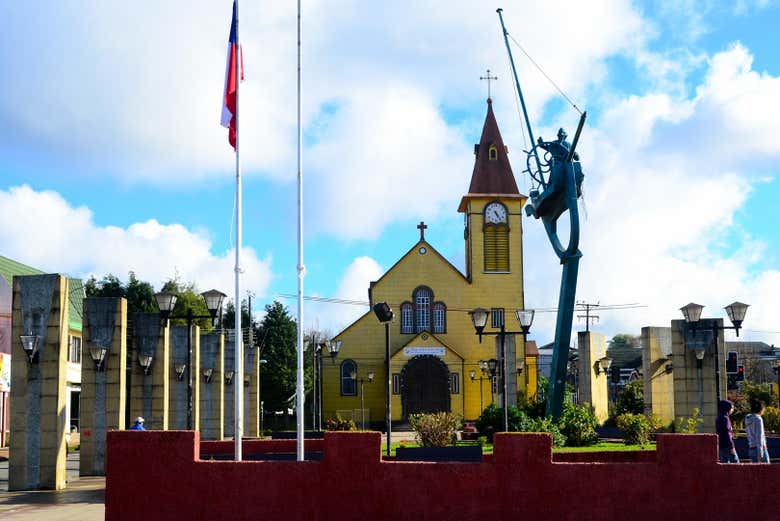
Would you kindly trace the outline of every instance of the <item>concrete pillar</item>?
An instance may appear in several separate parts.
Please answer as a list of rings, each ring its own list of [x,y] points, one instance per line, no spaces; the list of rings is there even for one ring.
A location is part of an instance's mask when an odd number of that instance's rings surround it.
[[[718,331],[713,338],[711,326],[713,322],[720,327],[723,323],[723,319],[701,319],[697,326],[697,331],[692,332],[683,320],[675,320],[671,322],[673,375],[674,381],[674,412],[677,417],[692,417],[694,408],[700,408],[700,413],[703,420],[702,431],[714,431],[714,424],[717,413],[717,401],[715,379],[716,361],[720,363],[720,390],[722,397],[726,391],[725,354],[722,332]],[[699,374],[695,352],[696,345],[705,348],[705,355],[702,361],[701,380],[701,398],[699,391]]]
[[[200,408],[199,423],[201,434],[201,439],[208,440],[221,440],[224,436],[223,424],[224,415],[224,335],[220,333],[204,333],[199,335],[201,367],[200,384]],[[202,372],[211,369],[211,373],[208,382]]]
[[[186,430],[188,426],[187,418],[188,402],[188,369],[189,361],[188,338],[189,328],[185,326],[172,326],[170,333],[170,370],[169,374],[170,396],[169,412],[170,416],[169,428],[173,430]],[[200,327],[193,324],[191,341],[192,359],[192,377],[193,429],[197,429],[199,424],[199,416],[200,366],[199,362],[200,350],[199,346],[200,338]],[[184,363],[185,369],[180,381],[176,371],[176,366]]]
[[[130,405],[131,419],[141,415],[145,420],[145,428],[155,430],[168,430],[169,420],[170,371],[171,373],[169,350],[169,328],[166,321],[161,321],[159,313],[137,313],[134,318],[134,338],[135,344],[132,356],[131,389]],[[139,362],[140,356],[152,356],[152,363],[146,375]]]
[[[9,490],[50,489],[63,489],[66,485],[66,375],[68,316],[68,278],[57,274],[15,276],[13,280],[11,400],[11,430],[9,462]],[[31,363],[21,344],[20,335],[38,335],[38,350]]]
[[[80,437],[80,476],[105,476],[106,435],[108,430],[121,430],[125,429],[127,302],[125,298],[88,298],[84,300],[83,327],[83,343],[80,409],[81,432]],[[97,346],[108,348],[102,367],[98,371],[90,355],[90,349]]]
[[[244,428],[244,437],[257,438],[262,434],[259,431],[259,411],[260,399],[258,371],[259,359],[257,348],[245,343],[245,363],[244,367],[245,375],[244,400],[245,405]]]
[[[515,335],[507,334],[505,337],[505,350],[507,361],[507,377],[508,399],[507,403],[511,406],[517,406],[517,391],[518,387],[517,370],[516,342]],[[499,377],[496,400],[499,407],[503,407],[504,401],[504,390],[503,383]],[[496,358],[501,363],[501,340],[499,335],[495,336]],[[499,374],[503,371],[503,367],[499,367]]]
[[[672,355],[672,332],[670,327],[643,327],[641,337],[644,383],[645,413],[658,415],[665,426],[675,421],[673,368]]]
[[[590,331],[579,331],[578,336],[579,370],[578,389],[580,403],[589,403],[599,422],[603,422],[608,416],[608,386],[609,374],[601,368],[599,360],[606,356],[606,337],[602,334]]]
[[[225,341],[224,358],[223,357],[224,371],[223,379],[224,387],[224,413],[223,434],[225,438],[232,438],[234,435],[234,420],[235,416],[234,393],[236,382],[234,371],[235,361],[235,339],[230,337]],[[229,384],[227,374],[233,375]]]

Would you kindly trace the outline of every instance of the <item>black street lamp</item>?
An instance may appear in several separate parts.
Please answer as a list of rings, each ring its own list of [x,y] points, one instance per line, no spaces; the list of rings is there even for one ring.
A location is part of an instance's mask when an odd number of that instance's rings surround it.
[[[389,332],[389,323],[393,320],[394,316],[393,312],[387,302],[381,302],[373,305],[373,310],[380,323],[384,324],[385,328],[385,354],[386,376],[386,383],[387,387],[386,394],[386,423],[387,441],[386,454],[389,458],[391,454],[391,397],[392,383],[390,363]]]
[[[684,341],[687,347],[693,350],[697,360],[698,388],[700,407],[700,414],[703,414],[703,389],[702,376],[703,360],[709,345],[714,345],[716,401],[720,399],[720,366],[722,362],[718,353],[718,331],[731,329],[735,331],[737,338],[749,305],[736,301],[724,308],[733,326],[720,326],[715,319],[710,319],[705,322],[701,322],[701,316],[704,306],[692,302],[680,309],[685,319],[686,333],[690,332],[690,338],[685,334]],[[697,331],[705,331],[711,333],[711,339],[705,338],[700,340],[696,338]]]
[[[480,416],[484,410],[483,399],[483,386],[482,381],[490,379],[484,376],[488,374],[488,362],[484,360],[479,360],[478,365],[480,369],[480,374],[479,378],[476,378],[476,370],[470,370],[469,374],[471,381],[479,380],[480,396]],[[491,395],[492,397],[492,390]]]
[[[506,355],[505,338],[507,334],[523,334],[524,346],[534,318],[535,310],[531,309],[519,309],[515,311],[516,318],[521,327],[521,331],[515,332],[505,330],[505,325],[503,313],[499,315],[500,320],[499,325],[500,330],[497,332],[484,332],[487,322],[488,310],[481,308],[477,308],[470,312],[474,327],[481,343],[482,335],[498,335],[500,340],[501,376],[503,393],[504,425],[505,432],[509,432],[508,407],[508,380],[507,375],[508,367],[508,363]],[[495,360],[491,360],[487,363],[494,362],[495,369]]]
[[[187,350],[188,356],[185,369],[182,364],[176,364],[174,368],[178,379],[182,381],[186,369],[187,377],[187,430],[193,430],[193,400],[192,393],[193,389],[192,372],[192,327],[194,320],[208,318],[215,321],[221,308],[223,299],[226,295],[218,290],[212,289],[201,294],[209,311],[209,315],[195,315],[192,309],[188,307],[186,314],[182,316],[176,316],[172,315],[178,296],[172,292],[164,291],[156,293],[155,296],[162,320],[182,318],[187,320]],[[151,355],[146,364],[139,360],[147,373],[151,362]]]

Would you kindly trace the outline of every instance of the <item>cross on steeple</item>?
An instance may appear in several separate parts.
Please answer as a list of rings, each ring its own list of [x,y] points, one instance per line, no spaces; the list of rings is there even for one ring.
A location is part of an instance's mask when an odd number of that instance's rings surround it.
[[[425,239],[424,235],[425,231],[428,227],[422,220],[417,227],[420,231],[420,239],[421,241],[425,240]]]
[[[492,98],[491,97],[490,84],[491,80],[496,80],[499,78],[496,76],[491,76],[490,71],[491,73],[490,69],[486,69],[486,76],[480,76],[480,80],[487,80],[488,88],[488,99]]]

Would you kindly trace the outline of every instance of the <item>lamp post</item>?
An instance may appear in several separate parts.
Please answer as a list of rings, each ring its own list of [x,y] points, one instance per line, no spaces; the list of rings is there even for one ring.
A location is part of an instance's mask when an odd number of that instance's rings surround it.
[[[706,339],[702,342],[695,338],[698,331],[709,331],[712,336],[711,342],[714,348],[716,403],[720,398],[720,366],[722,362],[718,352],[718,331],[730,329],[735,330],[737,338],[749,305],[737,301],[725,307],[727,314],[733,326],[720,326],[715,319],[710,319],[708,324],[701,324],[701,316],[704,306],[694,303],[690,303],[680,309],[684,317],[687,329],[693,337],[691,341],[684,337],[684,342],[689,349],[693,349],[697,360],[698,386],[700,411],[702,415],[703,403],[702,374],[703,360],[707,350],[707,345],[711,344]]]
[[[480,415],[484,409],[483,400],[483,386],[482,381],[488,379],[483,375],[486,375],[488,370],[487,367],[487,362],[484,360],[479,360],[478,363],[481,373],[479,378],[477,379],[475,370],[470,370],[469,375],[472,381],[479,380],[480,400]]]
[[[196,315],[189,306],[185,315],[171,315],[178,297],[175,293],[166,291],[158,292],[155,296],[162,320],[182,318],[187,320],[187,350],[188,356],[186,365],[187,381],[187,429],[192,431],[193,402],[192,393],[193,389],[192,370],[192,326],[195,319],[211,319],[213,323],[216,319],[221,308],[222,302],[226,295],[218,290],[212,289],[201,294],[209,311],[209,315]],[[176,364],[175,368],[179,381],[183,380],[185,369],[180,366],[183,364]],[[148,364],[144,366],[143,360],[141,364],[147,373],[151,361],[151,356],[149,356]],[[241,314],[240,305],[236,312]],[[239,342],[238,336],[242,333],[238,332],[236,341]]]
[[[321,380],[320,362],[322,355],[323,343],[316,343],[312,344],[312,374],[313,378],[312,395],[312,429],[316,431],[322,429],[318,425],[318,418],[321,418],[320,401],[321,396],[319,391],[319,380]]]
[[[490,377],[491,386],[491,405],[493,405],[495,401],[495,396],[494,398],[495,390],[495,378],[497,373],[498,361],[494,358],[490,358],[486,363],[488,373]]]
[[[506,355],[505,340],[507,334],[523,334],[524,344],[532,324],[535,311],[531,309],[518,309],[515,313],[517,320],[521,327],[521,331],[518,332],[506,331],[503,313],[500,317],[499,332],[484,332],[487,322],[488,310],[483,308],[477,308],[470,312],[474,327],[481,343],[482,335],[498,335],[500,341],[501,375],[503,394],[504,426],[505,432],[509,432],[508,409],[509,404],[508,399],[509,395],[508,390],[508,363]]]
[[[380,323],[384,324],[385,328],[385,354],[386,376],[386,426],[387,438],[386,455],[389,457],[391,453],[391,397],[392,383],[390,363],[389,336],[389,323],[393,320],[394,316],[393,312],[387,302],[381,302],[373,305],[373,310]]]
[[[360,388],[361,412],[361,430],[365,431],[365,417],[364,394],[364,384],[367,379],[359,378]],[[370,371],[367,375],[368,382],[372,384],[374,377],[374,373]],[[353,380],[357,379],[357,373],[354,371],[350,373],[350,376]]]

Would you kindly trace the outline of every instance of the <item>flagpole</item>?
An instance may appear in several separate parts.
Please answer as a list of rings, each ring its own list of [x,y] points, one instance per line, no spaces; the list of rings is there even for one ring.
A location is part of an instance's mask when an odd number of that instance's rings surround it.
[[[242,239],[242,193],[241,175],[239,117],[239,89],[241,77],[241,48],[239,34],[239,0],[235,0],[236,34],[236,44],[235,75],[236,81],[235,104],[235,121],[236,133],[235,142],[236,172],[236,237],[235,260],[235,296],[234,300],[235,312],[235,328],[234,377],[233,381],[234,395],[234,449],[236,461],[242,461],[243,413],[243,338],[241,324],[240,275],[241,271],[240,254]]]
[[[297,267],[298,281],[298,295],[297,348],[296,414],[297,426],[297,461],[304,461],[305,456],[304,447],[304,369],[303,336],[303,290],[305,271],[303,260],[303,186],[302,153],[301,97],[301,0],[297,1],[298,10],[297,17],[297,124],[298,128],[297,143],[298,183],[298,263]]]

